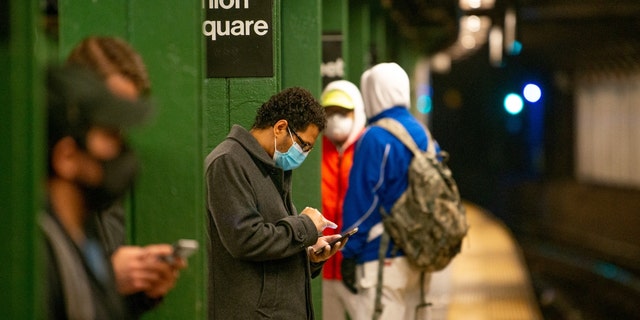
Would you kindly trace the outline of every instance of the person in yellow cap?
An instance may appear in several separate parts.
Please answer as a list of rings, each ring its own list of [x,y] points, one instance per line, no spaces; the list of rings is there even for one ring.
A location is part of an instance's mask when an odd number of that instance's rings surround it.
[[[325,229],[326,234],[338,233],[342,230],[346,230],[342,224],[342,207],[343,199],[347,189],[348,177],[352,162],[356,142],[364,130],[366,119],[363,102],[359,89],[352,83],[345,80],[338,80],[330,83],[326,86],[321,97],[321,103],[325,109],[327,116],[327,125],[323,133],[322,144],[321,186],[322,198],[322,211],[326,218],[338,224],[338,229]],[[342,259],[341,253],[338,252],[326,262],[323,271],[322,310],[324,319],[340,320],[345,319],[345,313],[349,313],[352,319],[354,314],[353,295],[342,282],[340,267]]]

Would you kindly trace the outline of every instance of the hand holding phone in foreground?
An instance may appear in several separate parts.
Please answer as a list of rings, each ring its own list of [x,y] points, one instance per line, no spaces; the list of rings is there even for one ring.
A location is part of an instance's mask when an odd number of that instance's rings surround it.
[[[148,268],[154,271],[157,277],[149,279],[152,283],[145,292],[148,297],[157,298],[165,295],[174,287],[179,275],[179,271],[187,267],[187,259],[198,249],[198,241],[189,239],[180,239],[172,245],[153,245],[145,247],[148,252],[149,250]]]
[[[162,259],[158,259],[158,256],[163,257],[171,256],[175,251],[174,246],[166,244],[159,244],[146,246],[145,248],[149,253],[146,260],[147,267],[157,275],[153,278],[148,279],[152,284],[145,292],[147,296],[154,298],[158,298],[166,295],[175,285],[179,277],[180,270],[186,268],[187,265],[186,260],[178,257],[174,259],[173,263],[168,263]]]
[[[179,275],[179,270],[186,268],[186,262],[180,258],[176,259],[173,264],[169,264],[163,259],[158,258],[172,255],[173,251],[173,246],[169,244],[153,244],[142,247],[140,246],[122,246],[118,248],[111,257],[115,275],[118,292],[124,295],[128,295],[140,292],[145,292],[150,298],[157,298],[166,295],[170,289],[174,287],[176,281]]]

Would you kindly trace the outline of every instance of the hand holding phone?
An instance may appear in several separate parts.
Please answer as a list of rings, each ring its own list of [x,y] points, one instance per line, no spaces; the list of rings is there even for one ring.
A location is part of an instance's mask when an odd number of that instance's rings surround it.
[[[173,244],[173,250],[172,254],[167,256],[163,256],[162,259],[168,263],[173,264],[176,258],[180,258],[186,260],[193,254],[197,251],[198,247],[198,241],[191,239],[180,239]]]
[[[328,243],[329,246],[332,247],[338,242],[343,241],[347,239],[358,231],[358,227],[354,227],[354,228],[348,230],[341,233],[341,237],[338,238],[333,240]],[[314,252],[315,254],[319,254],[323,252],[326,246],[325,246]]]

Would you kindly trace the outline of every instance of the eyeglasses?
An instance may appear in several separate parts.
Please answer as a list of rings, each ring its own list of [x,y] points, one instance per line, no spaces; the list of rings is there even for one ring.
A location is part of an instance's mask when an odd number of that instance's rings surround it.
[[[293,133],[293,135],[297,138],[301,145],[302,151],[306,153],[312,150],[313,146],[311,143],[306,142],[293,130],[289,129],[289,132]]]

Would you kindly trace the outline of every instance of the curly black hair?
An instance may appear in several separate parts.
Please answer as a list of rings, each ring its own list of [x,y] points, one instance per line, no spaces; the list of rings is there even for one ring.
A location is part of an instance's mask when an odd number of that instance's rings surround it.
[[[324,109],[321,105],[308,90],[300,87],[290,87],[274,95],[259,108],[252,128],[257,129],[263,129],[275,125],[276,122],[282,119],[287,120],[291,130],[298,131],[305,131],[309,125],[313,124],[318,127],[319,131],[323,131],[326,124],[326,114]]]

